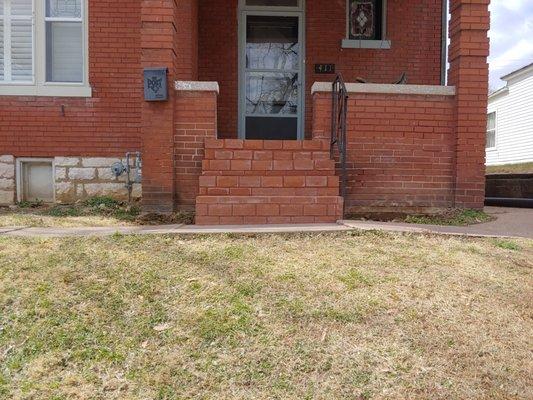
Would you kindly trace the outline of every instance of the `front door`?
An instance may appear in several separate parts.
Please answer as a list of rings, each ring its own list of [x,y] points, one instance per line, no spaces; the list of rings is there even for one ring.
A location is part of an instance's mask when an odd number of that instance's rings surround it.
[[[303,139],[303,95],[302,90],[304,77],[302,32],[303,13],[262,10],[241,11],[240,81],[239,90],[239,136],[244,139],[287,140]]]

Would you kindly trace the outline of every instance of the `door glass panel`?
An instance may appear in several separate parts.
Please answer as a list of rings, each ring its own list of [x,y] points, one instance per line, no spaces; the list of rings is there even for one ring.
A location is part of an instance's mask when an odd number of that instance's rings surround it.
[[[251,69],[270,69],[291,70],[298,69],[299,65],[298,20],[298,17],[249,16],[247,24],[246,63],[246,68]]]
[[[248,15],[246,19],[246,34],[244,90],[245,134],[246,139],[277,139],[294,140],[298,138],[299,116],[299,79],[301,75],[299,32],[299,17],[295,16],[286,17],[280,16],[256,15]]]
[[[298,0],[246,0],[246,5],[249,6],[258,6],[279,7],[298,7]]]
[[[267,117],[246,117],[246,138],[249,139],[276,140],[297,140],[298,119],[294,117],[271,118]]]
[[[298,74],[262,73],[247,73],[246,90],[246,111],[247,115],[268,114],[292,114],[296,115],[298,111],[298,87],[297,82],[298,78]]]

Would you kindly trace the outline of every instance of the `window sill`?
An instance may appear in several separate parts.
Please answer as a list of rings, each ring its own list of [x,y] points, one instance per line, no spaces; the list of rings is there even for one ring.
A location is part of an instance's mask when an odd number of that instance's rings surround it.
[[[0,96],[31,96],[54,97],[92,97],[92,89],[90,86],[80,85],[58,84],[32,85],[25,85],[21,84],[17,85],[9,84],[0,84]]]
[[[497,150],[497,147],[492,147],[484,149],[488,152],[492,152]]]
[[[342,48],[349,48],[356,49],[354,48],[365,49],[379,49],[386,50],[391,48],[391,40],[361,40],[343,39],[342,44]]]

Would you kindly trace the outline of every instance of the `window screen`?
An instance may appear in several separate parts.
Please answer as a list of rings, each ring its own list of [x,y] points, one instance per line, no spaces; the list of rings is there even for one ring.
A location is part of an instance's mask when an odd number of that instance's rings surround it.
[[[49,82],[83,82],[83,66],[84,62],[83,51],[84,46],[83,41],[82,4],[82,0],[46,0],[46,80]]]

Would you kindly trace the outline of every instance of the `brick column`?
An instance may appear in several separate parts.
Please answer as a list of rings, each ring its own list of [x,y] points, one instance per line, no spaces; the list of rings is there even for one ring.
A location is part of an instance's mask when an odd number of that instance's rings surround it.
[[[312,139],[326,139],[331,140],[331,116],[332,100],[331,93],[323,92],[315,92],[312,94],[313,98],[313,109],[312,132]]]
[[[174,117],[176,94],[173,86],[176,79],[195,79],[197,74],[197,0],[142,0],[141,19],[142,24],[141,33],[141,67],[168,67],[169,100],[165,102],[142,102],[143,172],[143,211],[168,213],[173,211],[175,207],[174,140]]]
[[[489,42],[487,34],[490,24],[490,20],[488,8],[489,0],[450,0],[451,13],[450,32],[451,44],[449,50],[449,58],[450,66],[448,83],[456,87],[456,159],[455,182],[455,206],[467,208],[481,209],[484,204],[485,182],[485,145],[488,92],[488,70],[487,57],[489,53]]]
[[[193,82],[177,81],[176,86],[175,117],[175,128],[174,145],[176,194],[175,201],[177,209],[188,211],[194,210],[199,190],[199,178],[202,173],[202,162],[204,158],[204,143],[206,138],[217,139],[217,97],[219,90],[218,82]]]

